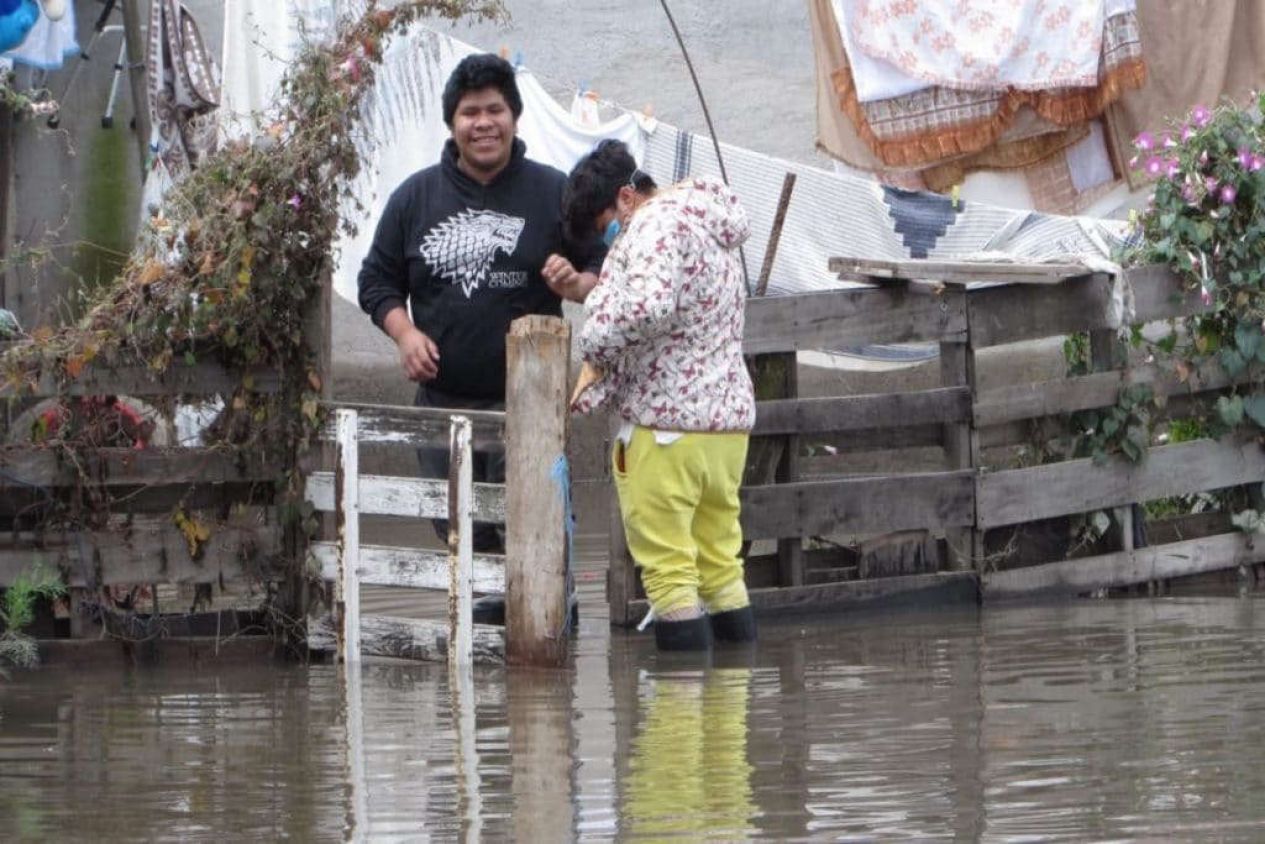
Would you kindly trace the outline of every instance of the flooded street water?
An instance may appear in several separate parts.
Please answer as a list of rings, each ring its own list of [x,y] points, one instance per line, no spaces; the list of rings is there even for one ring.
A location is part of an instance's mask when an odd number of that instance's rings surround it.
[[[1058,840],[1261,839],[1265,833],[1265,597],[1107,601],[929,614],[905,613],[767,625],[755,653],[719,652],[711,662],[658,656],[648,636],[607,635],[604,619],[584,620],[572,672],[476,669],[473,730],[458,729],[445,666],[366,664],[360,677],[362,710],[349,755],[347,707],[340,666],[249,665],[57,671],[51,666],[0,685],[0,817],[5,836],[28,840],[228,839],[379,840],[454,839],[557,841],[594,838]]]

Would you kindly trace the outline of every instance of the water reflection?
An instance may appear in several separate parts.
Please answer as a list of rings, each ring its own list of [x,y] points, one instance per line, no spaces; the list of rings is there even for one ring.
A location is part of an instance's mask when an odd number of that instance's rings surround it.
[[[337,666],[222,665],[197,669],[48,668],[0,686],[0,828],[7,839],[200,840],[204,839],[399,840],[786,839],[1049,840],[1193,838],[1260,840],[1265,834],[1265,765],[1265,619],[1260,598],[1171,598],[930,615],[850,616],[830,622],[766,625],[755,652],[689,664],[662,659],[647,637],[604,636],[604,624],[586,621],[573,669],[565,671],[474,670],[464,698],[444,666],[366,664],[357,696]]]
[[[631,760],[622,808],[626,831],[637,838],[682,836],[686,839],[741,840],[753,832],[749,822],[755,813],[750,778],[753,769],[747,759],[748,709],[751,669],[711,669],[670,671],[646,675],[640,685],[638,729],[631,748]]]

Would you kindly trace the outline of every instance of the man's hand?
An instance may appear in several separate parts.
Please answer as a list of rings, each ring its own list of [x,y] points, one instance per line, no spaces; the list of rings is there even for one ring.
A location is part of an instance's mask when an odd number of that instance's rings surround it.
[[[576,302],[582,303],[597,282],[596,274],[579,272],[568,259],[556,253],[548,257],[542,268],[542,276],[552,291],[561,298]]]
[[[401,307],[393,310],[386,315],[383,325],[389,335],[396,342],[401,364],[410,380],[422,383],[430,382],[438,376],[440,357],[438,347],[430,337],[413,325],[405,309]]]

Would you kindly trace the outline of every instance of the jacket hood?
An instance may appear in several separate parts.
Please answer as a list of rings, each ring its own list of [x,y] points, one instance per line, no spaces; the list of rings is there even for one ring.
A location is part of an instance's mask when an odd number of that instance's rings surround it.
[[[678,183],[670,191],[684,206],[697,225],[707,232],[726,250],[734,250],[746,241],[750,234],[750,225],[746,212],[731,189],[722,183],[704,179],[691,179]]]

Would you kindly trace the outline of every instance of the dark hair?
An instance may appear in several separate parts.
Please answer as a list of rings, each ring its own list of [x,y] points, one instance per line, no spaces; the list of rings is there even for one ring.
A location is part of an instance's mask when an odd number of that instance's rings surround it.
[[[596,219],[605,210],[615,205],[619,189],[628,184],[643,194],[657,187],[652,177],[637,168],[636,162],[624,142],[608,139],[602,141],[573,167],[564,187],[562,198],[562,213],[567,232],[571,238],[580,241],[591,239]]]
[[[523,109],[522,100],[517,86],[514,68],[508,62],[496,55],[487,53],[467,56],[458,63],[447,80],[442,96],[442,110],[445,124],[451,127],[461,98],[468,93],[495,87],[502,95],[516,120],[520,117]]]

